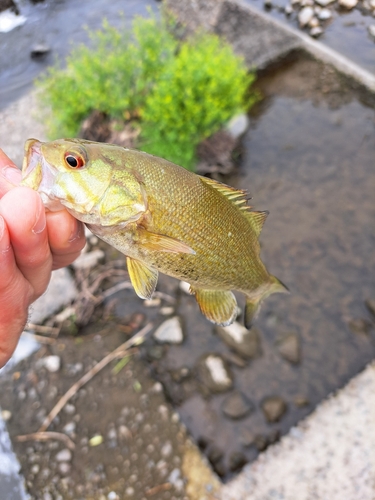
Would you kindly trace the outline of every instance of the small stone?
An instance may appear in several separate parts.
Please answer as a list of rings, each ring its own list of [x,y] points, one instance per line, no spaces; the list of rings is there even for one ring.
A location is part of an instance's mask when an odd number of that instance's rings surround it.
[[[229,134],[235,139],[237,139],[243,135],[246,131],[249,125],[249,119],[247,115],[248,114],[242,113],[241,114],[234,116],[229,122],[226,126],[226,129]]]
[[[357,5],[358,1],[359,0],[338,0],[339,5],[344,8],[348,10],[350,10],[354,8]]]
[[[71,465],[70,464],[66,462],[63,462],[59,464],[58,468],[59,472],[63,475],[68,475],[71,469]]]
[[[310,36],[314,37],[315,38],[319,37],[322,33],[323,35],[323,30],[320,26],[316,26],[316,27],[311,28],[310,32]]]
[[[39,366],[45,367],[49,372],[53,373],[59,371],[61,366],[61,359],[59,356],[55,355],[50,355],[52,356],[47,356],[39,360],[38,365]]]
[[[31,473],[35,475],[39,473],[40,469],[40,468],[39,464],[34,464],[31,468]]]
[[[310,403],[308,399],[304,396],[296,396],[294,399],[294,403],[297,407],[301,408],[302,407],[308,406]]]
[[[99,264],[99,262],[103,260],[105,256],[105,252],[100,249],[96,249],[90,252],[83,253],[74,261],[72,265],[76,270],[80,269],[80,270],[93,268]]]
[[[241,428],[240,431],[239,436],[240,434],[240,440],[241,444],[245,447],[247,447],[251,446],[255,444],[255,437],[254,435],[249,429],[245,428]]]
[[[209,449],[207,455],[208,460],[213,464],[215,464],[219,462],[223,457],[224,456],[224,452],[217,446],[216,445],[212,445]]]
[[[288,16],[290,16],[293,12],[293,8],[291,4],[287,4],[284,9],[285,14]]]
[[[179,285],[179,288],[184,292],[189,295],[191,294],[190,291],[190,284],[186,282],[182,281],[181,281]]]
[[[314,28],[319,26],[319,21],[316,16],[312,17],[308,24],[308,25],[310,28]]]
[[[43,59],[51,50],[51,48],[46,44],[42,43],[38,43],[34,45],[33,46],[31,50],[30,55],[32,59]]]
[[[159,307],[161,304],[161,299],[159,298],[152,298],[150,299],[144,300],[143,304],[144,304],[145,307]]]
[[[93,447],[97,446],[103,443],[103,437],[100,435],[95,435],[89,440],[89,444],[92,448]]]
[[[359,319],[354,319],[349,321],[349,327],[352,332],[356,334],[361,334],[368,335],[370,332],[372,328],[372,324],[368,321],[365,319],[357,318]]]
[[[76,423],[74,422],[68,422],[63,428],[63,432],[71,436],[74,435],[76,428]]]
[[[107,499],[110,500],[119,500],[120,497],[118,496],[116,492],[112,491],[107,495]]]
[[[370,313],[375,317],[375,300],[369,299],[365,301],[365,304]],[[375,25],[373,25],[369,26],[369,32],[371,27],[373,31],[373,36],[375,37]]]
[[[180,320],[178,316],[175,316],[169,319],[168,319],[161,324],[154,333],[154,338],[158,341],[162,343],[175,344],[181,344],[183,340],[183,334],[181,325]]]
[[[268,10],[272,9],[272,0],[264,0],[263,4],[265,9]]]
[[[12,413],[8,410],[2,410],[1,413],[1,417],[4,421],[5,422],[9,422],[12,417]]]
[[[126,496],[134,496],[135,491],[134,488],[130,487],[127,487],[125,491]]]
[[[245,397],[240,391],[235,391],[225,398],[222,405],[222,410],[225,416],[232,419],[238,419],[242,418],[247,415],[254,410],[254,405],[249,401]]]
[[[169,457],[172,453],[173,449],[172,445],[170,441],[167,441],[162,447],[160,453],[161,451],[161,455],[165,458]]]
[[[66,404],[64,408],[64,412],[69,415],[71,415],[75,413],[76,409],[74,405],[69,403],[67,404]]]
[[[334,2],[336,0],[315,0],[316,3],[322,7],[325,7],[330,4]]]
[[[234,452],[230,455],[229,460],[229,468],[232,472],[237,471],[243,467],[246,464],[247,460],[244,454],[240,452]]]
[[[172,315],[174,312],[174,308],[170,306],[163,306],[165,307],[161,307],[159,313],[165,316],[167,316]]]
[[[121,425],[120,424],[118,434],[119,432],[119,437],[126,440],[130,439],[133,437],[131,432],[128,427],[124,425]]]
[[[295,333],[288,333],[284,335],[277,341],[276,345],[279,352],[282,357],[291,363],[296,364],[300,363],[300,341],[298,335]]]
[[[308,7],[303,7],[299,13],[298,14],[298,19],[300,26],[300,27],[304,27],[307,25],[314,15],[314,11],[312,7],[306,6]]]
[[[368,31],[371,37],[375,39],[375,25],[372,25],[368,26]],[[374,303],[375,301],[368,301],[366,302],[370,302]],[[372,305],[375,306],[375,304]]]
[[[277,396],[272,396],[264,399],[261,406],[264,414],[268,422],[271,423],[278,422],[287,410],[287,406],[285,402],[281,397]]]
[[[332,14],[330,10],[326,8],[322,8],[317,14],[318,19],[322,21],[325,21],[331,18],[332,16]]]
[[[269,443],[268,444],[268,440],[266,436],[259,434],[260,435],[256,435],[254,439],[254,444],[259,452],[264,451],[267,447]]]
[[[64,449],[57,453],[57,454],[55,458],[57,462],[69,462],[72,458],[72,454],[70,450],[68,449]]]
[[[228,368],[223,358],[216,354],[211,354],[204,357],[200,360],[198,367],[198,371],[203,384],[212,392],[223,392],[229,389],[233,386],[233,380]]]
[[[235,322],[230,325],[225,327],[220,326],[216,326],[216,331],[223,341],[239,355],[247,359],[251,359],[259,355],[260,351],[260,336],[258,330],[254,328],[248,330],[238,322]]]

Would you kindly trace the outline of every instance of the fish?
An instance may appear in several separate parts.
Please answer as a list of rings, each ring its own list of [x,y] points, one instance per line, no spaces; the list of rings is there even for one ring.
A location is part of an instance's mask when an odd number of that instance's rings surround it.
[[[247,203],[246,192],[191,172],[164,159],[133,149],[129,149],[115,145],[77,139],[59,139],[48,143],[29,138],[25,144],[25,152],[22,169],[22,184],[39,192],[46,209],[53,211],[65,209],[89,228],[93,233],[125,255],[130,279],[137,296],[149,300],[155,290],[160,272],[188,283],[203,315],[213,323],[224,326],[231,324],[237,317],[238,309],[234,291],[242,292],[246,297],[244,320],[245,327],[249,329],[262,301],[271,294],[288,292],[287,287],[267,270],[260,257],[259,236],[267,216],[268,211],[254,211]]]

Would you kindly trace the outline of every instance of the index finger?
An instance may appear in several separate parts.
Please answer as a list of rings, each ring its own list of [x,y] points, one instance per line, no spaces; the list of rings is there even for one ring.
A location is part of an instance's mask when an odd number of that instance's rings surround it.
[[[21,172],[17,167],[4,152],[0,148],[0,199],[11,189],[18,185],[21,181],[22,176]]]

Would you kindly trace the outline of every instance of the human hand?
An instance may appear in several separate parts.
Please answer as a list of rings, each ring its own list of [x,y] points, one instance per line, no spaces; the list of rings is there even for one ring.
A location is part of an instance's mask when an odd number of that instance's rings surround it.
[[[83,225],[64,210],[57,212],[45,212],[44,206],[38,193],[26,187],[17,187],[21,180],[21,173],[13,163],[0,149],[0,367],[4,366],[14,351],[28,317],[28,309],[31,303],[44,293],[50,280],[52,270],[69,265],[77,258],[85,243]]]

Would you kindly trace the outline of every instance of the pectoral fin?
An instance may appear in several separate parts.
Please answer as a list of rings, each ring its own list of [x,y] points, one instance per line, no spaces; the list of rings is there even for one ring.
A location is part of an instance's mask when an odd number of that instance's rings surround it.
[[[216,324],[223,326],[227,326],[233,322],[237,314],[237,303],[233,293],[229,291],[207,290],[195,289],[191,287],[191,292],[194,293],[201,311],[207,318],[207,319]]]
[[[127,266],[131,282],[137,294],[140,298],[146,299],[150,299],[155,289],[157,283],[158,277],[158,271],[145,265],[145,264],[137,260],[127,257]]]
[[[143,247],[149,250],[165,252],[176,253],[195,254],[196,252],[190,247],[186,244],[178,240],[171,237],[150,232],[143,228],[139,228],[138,231],[139,240],[139,244]]]

